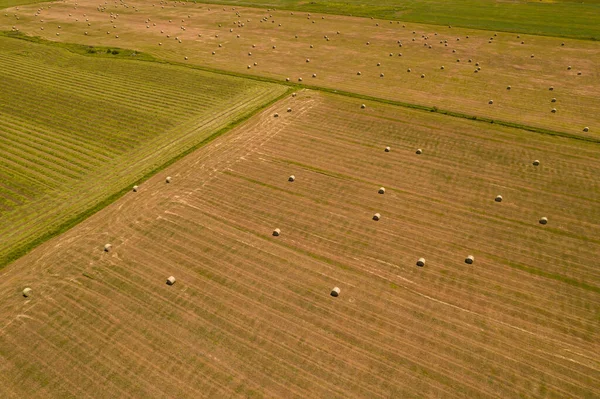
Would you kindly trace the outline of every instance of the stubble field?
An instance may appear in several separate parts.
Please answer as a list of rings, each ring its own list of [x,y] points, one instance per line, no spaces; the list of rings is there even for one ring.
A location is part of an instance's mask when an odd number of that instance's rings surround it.
[[[231,123],[285,93],[286,87],[155,63],[78,55],[63,49],[4,37],[0,37],[0,167],[0,268],[19,256],[36,241],[63,228],[123,189],[127,190],[135,183],[166,163],[198,145]],[[125,53],[113,56],[135,58]]]
[[[126,6],[111,3],[101,6],[90,0],[67,2],[27,6],[8,10],[6,17],[0,18],[0,29],[18,29],[22,32],[52,40],[93,45],[118,46],[143,51],[162,59],[210,68],[266,77],[282,81],[288,78],[293,82],[326,88],[457,112],[468,116],[481,117],[556,131],[597,140],[600,127],[600,77],[597,66],[600,62],[597,42],[468,29],[453,27],[315,14],[309,16],[305,13],[187,3],[154,3],[131,1]]]
[[[67,233],[44,244],[6,269],[0,284],[2,315],[0,392],[2,397],[229,397],[463,397],[593,398],[600,395],[600,273],[596,265],[600,252],[600,196],[598,152],[594,143],[537,134],[369,102],[363,110],[359,100],[304,90],[276,104],[263,113],[180,161]],[[34,297],[25,300],[17,294],[25,286],[33,287]],[[339,298],[328,295],[334,286],[342,288]],[[174,286],[164,284],[170,274],[178,278]],[[476,257],[472,266],[463,262],[468,254]],[[414,265],[421,256],[427,260],[423,268]],[[537,223],[541,216],[549,217],[547,226]],[[111,252],[102,252],[105,243],[112,243]],[[270,235],[274,228],[282,229],[279,237]]]

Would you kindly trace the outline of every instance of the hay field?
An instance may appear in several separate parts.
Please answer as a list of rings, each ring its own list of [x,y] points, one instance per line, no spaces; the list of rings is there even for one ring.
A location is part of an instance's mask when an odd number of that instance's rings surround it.
[[[361,101],[307,90],[280,102],[172,166],[68,232],[45,243],[4,270],[0,285],[2,308],[0,397],[306,397],[591,398],[600,396],[600,274],[597,261],[600,256],[600,166],[596,144],[532,133],[369,102],[361,110]],[[33,288],[33,296],[25,300],[19,293],[25,287]],[[328,294],[336,286],[342,289],[337,299]],[[178,280],[172,287],[164,283],[171,274]],[[475,264],[465,264],[466,255],[475,255]],[[427,260],[423,268],[414,265],[421,256]],[[541,216],[549,217],[547,226],[537,223]],[[279,238],[270,235],[274,228],[282,229]],[[505,199],[500,204],[493,200],[498,193]],[[106,243],[112,244],[111,252],[102,252]],[[371,219],[376,212],[383,217],[377,222]]]
[[[0,37],[0,177],[0,267],[17,257],[33,243],[79,220],[88,212],[174,158],[198,145],[224,127],[285,92],[285,87],[148,62],[80,56],[62,49],[4,37]]]
[[[581,1],[573,0],[516,0],[508,1],[486,0],[382,0],[374,1],[358,0],[332,1],[324,0],[314,1],[292,0],[216,0],[205,2],[210,3],[239,6],[248,6],[283,9],[303,12],[322,13],[391,19],[398,19],[408,22],[466,27],[479,29],[494,30],[552,36],[562,36],[589,39],[590,38],[600,39],[600,27],[597,22],[600,14],[600,1],[596,0]]]
[[[84,0],[75,8],[73,2],[55,3],[50,9],[44,7],[38,17],[34,15],[39,6],[22,6],[17,13],[19,21],[12,15],[0,19],[0,29],[18,29],[24,33],[54,40],[92,45],[117,46],[140,50],[162,59],[210,68],[272,78],[281,81],[289,78],[292,82],[332,89],[463,113],[469,116],[484,117],[598,139],[600,128],[600,72],[600,50],[597,42],[515,34],[441,26],[326,15],[310,15],[261,9],[237,8],[188,3],[169,3],[163,6],[139,1],[128,2],[128,7],[111,4],[99,10],[96,2]]]

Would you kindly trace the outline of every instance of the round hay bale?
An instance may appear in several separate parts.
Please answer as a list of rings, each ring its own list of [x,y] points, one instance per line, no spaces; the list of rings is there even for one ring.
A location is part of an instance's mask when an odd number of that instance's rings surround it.
[[[589,127],[584,127],[583,130],[584,132],[588,132],[589,131]]]
[[[380,78],[383,78],[384,77],[384,73],[381,73],[380,76]]]
[[[290,77],[286,78],[286,82],[290,82],[290,78],[288,78]]]
[[[217,53],[214,51],[213,50],[212,55],[215,55]]]
[[[416,152],[417,155],[421,155],[423,152],[423,150],[421,149],[417,149]]]
[[[313,78],[316,78],[317,76],[316,72],[315,74],[314,72],[312,75]]]
[[[554,103],[558,100],[556,98],[552,98],[551,101],[553,103]]]
[[[581,70],[580,72],[577,72],[578,77],[579,76],[582,75],[582,74]]]
[[[421,74],[421,78],[425,78],[425,74]]]
[[[365,104],[361,104],[361,109],[365,109],[366,107],[366,105]]]
[[[549,91],[553,91],[554,89],[553,85],[552,87],[551,85],[549,88]]]
[[[567,70],[571,70],[572,68],[573,67],[569,66],[568,65]]]
[[[439,68],[442,70],[446,69],[445,68],[443,65]]]
[[[532,166],[538,166],[540,165],[540,161],[538,160],[534,160],[532,164],[534,165]]]
[[[137,185],[134,185],[133,188],[133,192],[137,192],[139,188]]]
[[[338,297],[341,291],[340,288],[336,287],[334,287],[331,292],[330,295],[333,297]]]
[[[490,100],[489,99],[488,104],[492,105],[490,104],[493,104],[493,100]]]
[[[359,70],[357,73],[358,76],[361,76],[361,72]]]
[[[188,60],[188,59],[187,55],[185,58],[184,56],[184,60]]]
[[[272,235],[275,236],[279,236],[281,234],[281,230],[279,228],[275,228],[277,229],[274,229]]]
[[[556,108],[552,108],[551,112],[554,113],[558,112],[557,111],[557,109]]]
[[[425,266],[426,262],[425,258],[419,258],[416,264],[417,266],[421,267]]]
[[[292,108],[287,108],[287,111],[288,113],[292,112]]]
[[[545,225],[548,223],[548,218],[546,217],[541,217],[539,221],[540,224]]]
[[[26,287],[22,292],[22,294],[24,297],[28,297],[32,295],[32,293],[33,293],[31,288],[30,287]]]
[[[298,77],[298,81],[301,82],[304,80],[300,77],[299,79]]]
[[[280,114],[276,113],[274,115],[275,118],[279,117],[279,115]]]
[[[247,69],[251,69],[251,65],[247,65]]]
[[[105,244],[104,249],[105,252],[109,252],[112,248],[112,245],[110,244]]]
[[[509,84],[507,87],[507,90],[511,90],[511,86]]]
[[[381,217],[382,216],[378,213],[375,213],[372,218],[375,221],[379,221]]]
[[[292,93],[292,97],[296,97],[297,95],[297,93]]]
[[[472,255],[468,255],[465,260],[465,263],[469,264],[473,264],[474,262],[474,256]]]
[[[293,182],[295,181],[295,177],[294,175],[290,175],[288,179],[289,182]]]
[[[377,63],[378,68],[380,65],[381,67],[381,63]]]
[[[530,58],[534,58],[534,54],[531,54]]]
[[[166,178],[166,183],[170,183],[172,179],[173,178],[169,176],[167,177]]]
[[[380,187],[378,191],[379,194],[385,194],[385,189],[384,187]]]
[[[411,68],[409,68],[408,67],[407,72],[411,72]]]
[[[166,284],[171,286],[175,284],[176,280],[174,276],[171,276],[167,278],[166,283]]]
[[[385,147],[385,152],[390,152],[391,150],[389,146]]]
[[[495,202],[502,202],[503,198],[501,195],[497,195],[495,198]]]

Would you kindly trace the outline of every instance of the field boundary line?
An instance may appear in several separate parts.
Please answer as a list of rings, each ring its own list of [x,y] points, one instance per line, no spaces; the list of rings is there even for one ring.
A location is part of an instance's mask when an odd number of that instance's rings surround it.
[[[275,5],[266,4],[262,6],[237,0],[237,1],[224,2],[217,0],[198,0],[202,4],[243,7],[261,10],[268,8],[278,11],[285,11],[321,14],[336,16],[366,19],[374,19],[407,23],[419,25],[426,25],[442,27],[447,27],[449,23],[421,22],[408,20],[404,20],[400,18],[390,18],[389,16],[377,15],[371,15],[343,14],[331,12],[324,10],[317,11],[313,10],[303,9],[299,7],[279,7]],[[524,30],[516,30],[514,31],[502,29],[485,29],[480,27],[458,24],[451,24],[451,26],[464,29],[470,29],[487,32],[498,32],[522,34],[532,36],[555,38],[564,38],[576,40],[590,41],[594,42],[600,39],[594,36],[556,35],[551,35],[536,33],[531,33]],[[181,0],[168,0],[171,2],[176,2]],[[192,0],[183,0],[188,4]],[[40,0],[40,2],[47,1],[53,0]]]
[[[217,74],[282,85],[298,89],[307,89],[380,103],[428,112],[479,122],[493,124],[540,134],[571,139],[600,144],[600,138],[590,137],[507,121],[494,119],[487,117],[467,114],[460,112],[442,109],[437,107],[411,103],[377,97],[336,89],[318,86],[294,83],[283,81],[277,79],[229,71],[198,65],[191,65],[185,63],[160,59],[148,54],[116,47],[109,47],[122,52],[136,53],[136,58],[125,58],[121,56],[117,57],[106,55],[104,50],[110,48],[101,46],[87,46],[78,44],[49,41],[36,36],[28,36],[19,32],[5,31],[0,31],[0,36],[28,41],[39,44],[59,47],[80,55],[107,58],[114,58],[123,60],[156,62],[162,64],[189,68]],[[92,48],[102,50],[97,53],[91,54],[86,51]]]
[[[167,160],[162,164],[146,173],[136,180],[131,182],[124,187],[105,198],[95,205],[90,208],[84,210],[59,225],[55,228],[43,234],[37,238],[8,252],[4,257],[0,258],[0,270],[18,259],[45,242],[69,230],[78,224],[116,201],[129,192],[134,184],[140,184],[149,179],[158,173],[190,154],[247,121],[247,120],[289,95],[293,90],[290,88],[281,95],[265,103],[243,115],[239,118],[231,122],[196,144],[182,152]]]

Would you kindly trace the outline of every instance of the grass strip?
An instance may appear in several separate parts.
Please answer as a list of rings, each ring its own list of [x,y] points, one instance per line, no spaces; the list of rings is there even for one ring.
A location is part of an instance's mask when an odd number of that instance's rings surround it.
[[[123,59],[131,59],[156,62],[169,65],[185,67],[223,75],[288,86],[297,89],[309,89],[363,100],[391,105],[428,112],[434,112],[443,115],[518,129],[535,133],[571,139],[600,144],[600,138],[591,137],[570,133],[558,131],[480,116],[466,114],[459,112],[441,109],[435,107],[392,100],[355,93],[341,90],[288,82],[276,79],[228,71],[197,65],[192,65],[184,63],[159,59],[144,53],[121,49],[112,47],[88,46],[76,44],[49,41],[38,37],[28,36],[19,32],[5,31],[0,31],[0,36],[4,36],[28,41],[40,44],[47,44],[65,49],[81,55],[103,57],[108,58],[115,57]],[[118,50],[117,54],[109,54],[106,50]],[[89,53],[90,48],[98,49],[97,53]],[[132,53],[138,54],[131,58]]]
[[[116,201],[131,190],[131,187],[136,184],[140,184],[171,165],[240,125],[252,117],[290,94],[292,90],[291,88],[281,95],[244,115],[236,120],[231,122],[200,142],[165,162],[161,165],[150,171],[140,178],[132,182],[90,208],[85,210],[58,226],[54,229],[47,232],[35,239],[7,253],[4,257],[0,258],[0,269],[1,269],[23,256],[38,246],[51,239],[69,230],[78,224]]]

